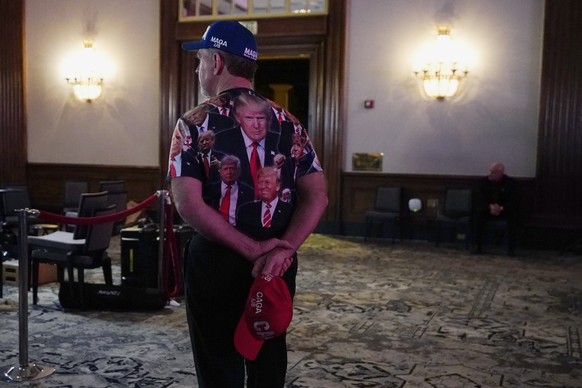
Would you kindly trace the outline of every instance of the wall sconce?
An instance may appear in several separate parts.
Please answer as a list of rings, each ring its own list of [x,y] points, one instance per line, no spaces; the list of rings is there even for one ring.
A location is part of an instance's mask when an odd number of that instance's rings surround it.
[[[103,69],[102,64],[96,56],[93,50],[93,45],[91,41],[85,41],[83,51],[67,65],[70,69],[65,78],[68,83],[73,86],[73,90],[76,97],[83,101],[90,102],[98,98],[102,93],[103,78],[102,73]]]
[[[409,200],[408,204],[409,210],[415,213],[421,210],[422,208],[422,203],[420,199],[418,198],[413,198]]]
[[[438,26],[436,41],[423,55],[425,61],[422,65],[422,70],[415,70],[415,75],[421,80],[424,91],[429,97],[441,100],[454,96],[458,89],[460,80],[468,74],[468,70],[463,62],[463,54],[457,45],[455,45],[450,34],[450,28],[447,26]]]

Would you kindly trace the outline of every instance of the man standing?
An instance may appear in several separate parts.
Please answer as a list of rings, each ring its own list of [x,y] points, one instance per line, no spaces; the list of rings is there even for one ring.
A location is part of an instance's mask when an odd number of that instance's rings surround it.
[[[246,379],[247,387],[283,387],[285,382],[287,355],[285,334],[265,341],[255,361],[245,360],[235,349],[233,337],[247,298],[254,275],[263,274],[281,276],[293,297],[297,267],[296,251],[316,227],[327,205],[326,181],[310,140],[304,150],[313,157],[303,158],[293,185],[297,195],[287,224],[275,234],[250,236],[240,229],[230,224],[220,212],[204,201],[203,188],[213,183],[211,179],[205,182],[199,160],[194,152],[182,151],[182,172],[171,180],[171,187],[176,206],[182,218],[198,232],[191,242],[185,261],[185,291],[188,320],[198,380],[200,387],[243,387]],[[199,65],[196,70],[203,94],[209,97],[224,97],[235,106],[247,95],[267,101],[252,90],[252,83],[256,69],[257,48],[255,39],[251,32],[235,21],[218,21],[211,24],[200,41],[183,44],[184,50],[198,50]],[[215,149],[225,154],[247,155],[247,149],[235,149],[235,136],[224,136],[222,130],[217,128],[216,133]],[[281,136],[281,125],[270,110],[266,118],[268,125],[267,132],[277,134],[276,139]],[[263,153],[262,167],[268,167],[272,155],[265,141]],[[241,176],[252,176],[251,166],[243,165]],[[219,107],[208,110],[208,115],[221,115]],[[308,139],[306,129],[302,128],[303,136]],[[292,139],[285,139],[288,145]]]
[[[477,194],[475,222],[476,253],[482,253],[482,249],[483,237],[486,225],[490,221],[503,221],[507,223],[507,254],[513,256],[515,252],[517,225],[517,214],[516,191],[514,179],[505,174],[505,167],[502,163],[496,162],[490,166],[488,175],[480,180]]]

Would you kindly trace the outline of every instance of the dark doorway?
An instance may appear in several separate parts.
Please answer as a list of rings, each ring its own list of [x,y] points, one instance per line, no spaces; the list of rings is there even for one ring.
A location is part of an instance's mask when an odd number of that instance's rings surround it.
[[[288,84],[292,86],[289,92],[288,109],[304,126],[308,126],[309,109],[309,78],[310,64],[309,59],[294,58],[288,59],[276,59],[264,59],[258,61],[258,70],[255,77],[255,90],[264,96],[274,100],[274,96],[273,89],[268,85],[275,84]]]

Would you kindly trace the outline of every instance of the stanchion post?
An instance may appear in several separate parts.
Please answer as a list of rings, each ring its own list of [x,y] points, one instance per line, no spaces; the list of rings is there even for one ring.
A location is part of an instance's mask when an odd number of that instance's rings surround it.
[[[159,232],[158,255],[158,287],[161,291],[163,288],[163,282],[162,278],[163,266],[164,248],[165,236],[165,206],[167,198],[168,192],[167,190],[161,190],[159,200],[159,209],[160,207],[159,216]]]
[[[35,380],[49,376],[56,370],[51,367],[42,367],[28,362],[28,294],[29,272],[29,264],[27,234],[28,236],[28,223],[27,221],[28,209],[18,209],[19,226],[19,324],[19,366],[7,366],[0,368],[0,380],[5,381],[14,381],[18,382]]]

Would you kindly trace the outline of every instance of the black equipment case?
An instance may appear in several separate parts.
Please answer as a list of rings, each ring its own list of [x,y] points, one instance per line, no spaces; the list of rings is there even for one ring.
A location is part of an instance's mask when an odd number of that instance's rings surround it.
[[[59,295],[59,302],[63,308],[82,309],[93,309],[109,311],[153,311],[162,309],[167,305],[168,299],[160,289],[154,288],[138,288],[121,285],[112,285],[87,283],[83,284],[83,302],[79,297],[78,293],[71,293],[71,286],[67,281],[60,284]],[[80,286],[76,282],[72,284],[73,290],[78,290]]]
[[[131,227],[122,229],[120,233],[121,241],[121,284],[125,286],[149,288],[158,288],[158,282],[159,267],[158,251],[159,233],[157,225],[152,224],[142,227]]]
[[[121,284],[134,287],[148,287],[153,288],[158,287],[159,261],[158,259],[159,255],[158,245],[159,241],[159,232],[157,224],[150,224],[143,227],[136,226],[122,229],[120,233],[121,241]],[[173,230],[176,240],[178,251],[179,266],[182,267],[182,262],[185,248],[188,242],[194,234],[193,229],[187,225],[174,225]]]

